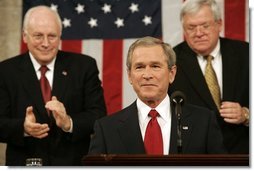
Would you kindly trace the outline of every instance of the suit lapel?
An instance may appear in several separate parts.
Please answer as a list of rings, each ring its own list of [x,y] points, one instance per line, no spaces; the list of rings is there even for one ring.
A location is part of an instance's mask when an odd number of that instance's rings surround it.
[[[191,119],[188,118],[191,116],[192,111],[184,105],[183,107],[182,124],[181,130],[182,132],[182,136],[183,152],[186,151],[186,147],[187,148],[189,143],[191,140],[192,128],[192,124]]]
[[[48,122],[48,118],[46,109],[45,109],[43,100],[40,88],[40,85],[33,66],[28,53],[26,53],[20,66],[21,74],[21,81],[28,96],[31,97],[31,105],[33,106],[35,115],[36,115],[37,121]],[[38,112],[35,111],[37,110]]]
[[[177,154],[177,137],[178,139],[177,132],[177,121],[176,116],[174,111],[175,109],[172,104],[171,102],[171,132],[169,148],[169,154]]]
[[[237,89],[233,86],[237,85],[235,84],[237,72],[237,70],[239,62],[237,61],[238,59],[234,57],[235,55],[231,53],[233,53],[230,46],[229,48],[228,46],[224,40],[225,39],[220,39],[221,41],[221,52],[222,58],[223,76],[223,99],[234,99],[233,97],[235,93],[235,92],[233,91]]]
[[[183,54],[185,54],[181,59],[179,56],[179,63],[182,63],[184,67],[181,66],[181,64],[179,64],[182,70],[189,80],[193,88],[205,103],[209,106],[217,108],[214,102],[210,93],[202,72],[198,63],[197,57],[195,53],[186,45],[184,49],[182,50],[184,51]]]
[[[188,118],[190,115],[190,111],[184,106],[183,105],[182,112],[183,110],[181,117],[181,130],[182,146],[183,148],[182,150],[183,154],[190,141],[190,139],[192,131],[192,124]],[[177,144],[178,137],[177,132],[177,119],[175,114],[173,105],[171,105],[172,112],[171,126],[171,130],[170,145],[169,154],[176,154],[178,153]]]
[[[143,141],[139,125],[138,118],[138,113],[136,105],[136,102],[133,103],[133,104],[124,111],[125,112],[123,115],[124,117],[119,120],[120,124],[119,129],[118,127],[119,133],[120,138],[121,136],[122,141],[126,148],[128,153],[131,154],[144,154],[145,152]]]
[[[69,75],[68,64],[69,66],[66,56],[65,57],[61,51],[60,51],[57,56],[57,58],[55,64],[55,68],[54,72],[53,83],[52,96],[56,96],[58,99],[59,100],[63,102],[64,100],[64,95],[67,93],[64,93],[68,84],[68,77],[69,79],[68,73]]]

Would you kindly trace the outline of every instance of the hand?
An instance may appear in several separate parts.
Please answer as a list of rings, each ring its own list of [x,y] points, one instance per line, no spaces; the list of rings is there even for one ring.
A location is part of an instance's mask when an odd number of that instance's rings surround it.
[[[33,108],[32,106],[28,106],[26,110],[26,115],[24,123],[24,129],[25,133],[36,138],[40,138],[40,139],[45,137],[49,135],[48,134],[49,129],[48,124],[44,124],[36,123],[36,119],[34,114],[33,112]]]
[[[240,104],[235,102],[231,102],[225,101],[224,103],[223,101],[221,107],[219,111],[220,111],[220,115],[224,118],[224,121],[233,124],[241,124],[245,122],[246,120],[246,116],[245,118],[244,112]]]
[[[48,110],[52,111],[53,117],[54,117],[56,121],[56,125],[62,129],[63,130],[67,132],[71,127],[71,123],[70,118],[67,114],[64,106],[60,101],[59,102],[55,96],[53,96],[51,101],[48,101],[45,106]]]

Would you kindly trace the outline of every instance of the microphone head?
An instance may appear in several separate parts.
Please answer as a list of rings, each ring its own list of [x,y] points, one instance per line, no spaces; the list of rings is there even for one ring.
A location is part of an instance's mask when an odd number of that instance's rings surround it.
[[[186,98],[185,94],[181,91],[176,91],[171,94],[171,100],[174,102],[172,103],[179,104],[183,104],[186,99]]]

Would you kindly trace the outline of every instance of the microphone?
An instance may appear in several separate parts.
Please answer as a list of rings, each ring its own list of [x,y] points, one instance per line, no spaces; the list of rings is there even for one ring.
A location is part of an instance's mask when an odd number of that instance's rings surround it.
[[[182,106],[184,103],[186,98],[183,92],[179,91],[176,91],[172,93],[171,97],[171,101],[172,101],[175,108],[175,112],[177,120],[177,137],[178,135],[177,144],[177,149],[179,154],[183,153],[182,152],[182,144],[181,129],[182,125],[181,127],[181,118],[182,110]]]

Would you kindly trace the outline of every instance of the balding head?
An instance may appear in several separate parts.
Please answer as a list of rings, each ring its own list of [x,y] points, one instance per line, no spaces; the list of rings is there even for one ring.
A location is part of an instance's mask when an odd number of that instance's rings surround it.
[[[27,45],[29,51],[32,55],[37,61],[39,63],[42,65],[46,65],[53,61],[57,54],[60,43],[60,39],[62,31],[62,27],[60,18],[57,12],[53,11],[53,10],[46,6],[37,6],[30,9],[29,9],[25,16],[24,20],[23,29],[23,39],[24,41]]]
[[[23,31],[27,32],[29,28],[34,22],[43,21],[52,21],[56,23],[59,29],[60,35],[62,32],[62,24],[61,19],[58,13],[47,6],[35,6],[37,7],[30,8],[27,12],[24,17],[23,26]]]

